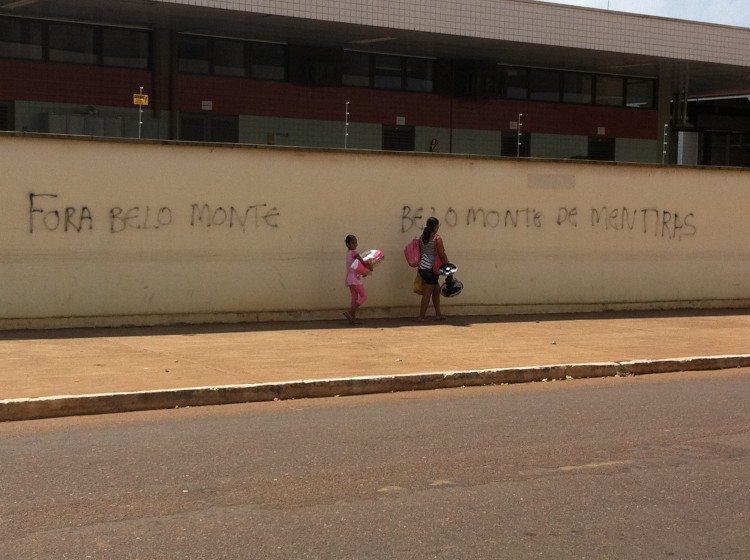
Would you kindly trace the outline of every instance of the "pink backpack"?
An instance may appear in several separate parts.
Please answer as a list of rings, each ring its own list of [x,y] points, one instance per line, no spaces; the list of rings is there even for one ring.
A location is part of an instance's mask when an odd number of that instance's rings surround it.
[[[419,239],[420,238],[416,237],[407,243],[404,249],[404,253],[406,260],[410,267],[414,268],[418,267],[421,259],[421,253]]]

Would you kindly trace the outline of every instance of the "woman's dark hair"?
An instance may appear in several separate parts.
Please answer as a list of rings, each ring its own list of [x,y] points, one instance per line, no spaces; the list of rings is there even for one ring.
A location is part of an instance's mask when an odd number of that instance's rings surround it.
[[[350,242],[355,241],[357,239],[355,235],[350,234],[346,236],[345,240],[345,244],[348,246]]]
[[[436,217],[431,217],[427,219],[425,228],[424,228],[422,236],[422,241],[424,244],[428,243],[432,234],[437,228],[439,225],[439,221]]]

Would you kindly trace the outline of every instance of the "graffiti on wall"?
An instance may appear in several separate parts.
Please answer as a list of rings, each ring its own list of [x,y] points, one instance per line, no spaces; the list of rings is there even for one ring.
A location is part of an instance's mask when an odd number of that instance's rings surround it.
[[[493,230],[530,230],[548,228],[610,232],[633,232],[660,238],[679,240],[697,235],[695,213],[664,209],[621,206],[559,206],[551,210],[532,207],[513,208],[451,207],[441,210],[435,208],[403,205],[401,215],[401,233],[421,230],[429,216],[439,217],[444,227],[455,228],[460,227]],[[177,209],[167,205],[159,206],[141,205],[109,207],[107,211],[96,213],[87,204],[64,204],[59,194],[30,192],[28,196],[28,227],[31,234],[43,231],[80,232],[106,229],[111,235],[124,232],[166,229],[178,222],[191,229],[218,228],[243,231],[278,228],[281,212],[277,207],[264,203],[241,205],[216,205],[205,202],[193,203]]]
[[[100,215],[96,215],[87,204],[67,205],[61,202],[60,195],[52,193],[36,193],[30,192],[28,198],[29,234],[44,231],[78,232],[91,231],[97,228],[106,228],[110,233],[115,234],[130,230],[155,230],[167,228],[178,220],[190,228],[218,228],[237,229],[244,232],[250,229],[278,228],[280,213],[278,208],[265,203],[242,206],[224,206],[205,203],[194,203],[186,206],[181,213],[167,205],[153,207],[148,205],[122,206],[112,206]]]
[[[697,227],[694,213],[663,209],[619,206],[603,206],[580,208],[576,206],[559,206],[552,211],[542,210],[531,207],[520,208],[490,209],[479,207],[460,209],[450,207],[444,210],[439,210],[434,207],[417,207],[403,205],[401,217],[401,233],[422,229],[427,218],[435,215],[445,227],[452,228],[463,227],[481,229],[527,230],[544,228],[571,229],[588,229],[596,231],[635,232],[656,237],[678,240],[696,235]]]

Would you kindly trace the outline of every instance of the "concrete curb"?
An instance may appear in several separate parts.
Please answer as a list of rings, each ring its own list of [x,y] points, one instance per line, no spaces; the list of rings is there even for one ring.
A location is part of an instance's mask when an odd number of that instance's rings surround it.
[[[750,367],[750,355],[741,355],[573,364],[565,364],[480,370],[341,378],[316,380],[145,391],[0,400],[0,421],[14,421],[61,417],[239,403],[245,403],[292,399],[358,395],[469,386],[480,386],[584,378],[607,377],[619,375],[638,375],[695,370],[711,370]]]

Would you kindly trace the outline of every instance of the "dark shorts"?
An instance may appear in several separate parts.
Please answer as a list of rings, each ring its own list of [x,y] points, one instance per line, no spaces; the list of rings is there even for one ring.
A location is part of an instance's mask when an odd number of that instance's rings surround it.
[[[433,273],[433,271],[429,269],[418,269],[418,273],[425,283],[429,285],[437,285],[440,277]]]

